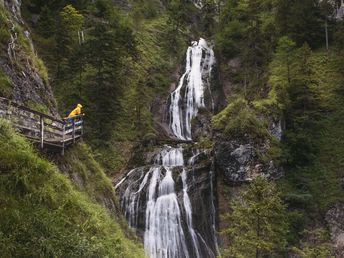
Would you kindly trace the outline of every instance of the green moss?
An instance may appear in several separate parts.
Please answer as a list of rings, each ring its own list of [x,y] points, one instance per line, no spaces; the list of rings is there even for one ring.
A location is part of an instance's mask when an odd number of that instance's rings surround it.
[[[8,24],[8,20],[7,15],[5,10],[0,6],[0,45],[7,45],[10,40],[10,35],[7,24]]]
[[[213,117],[212,121],[214,128],[219,130],[223,130],[226,135],[230,137],[237,137],[244,136],[245,134],[256,139],[263,138],[263,139],[269,136],[267,128],[267,123],[263,118],[259,118],[256,113],[254,109],[249,106],[248,102],[244,99],[239,97],[229,103],[227,107],[217,115]]]
[[[197,147],[201,149],[212,149],[214,145],[214,142],[210,139],[207,137],[200,137],[199,141],[197,143]]]
[[[0,238],[0,247],[2,256],[9,257],[144,257],[143,252],[139,246],[126,239],[120,227],[104,208],[91,201],[87,195],[76,190],[66,176],[62,175],[55,166],[40,157],[26,140],[14,133],[7,122],[0,120]]]
[[[0,96],[7,98],[10,98],[12,92],[12,88],[10,80],[6,74],[0,70]]]
[[[37,56],[32,47],[30,41],[25,34],[23,29],[20,24],[15,22],[14,18],[11,18],[7,11],[4,8],[0,7],[0,45],[6,45],[10,42],[11,36],[11,30],[13,30],[12,34],[17,33],[17,64],[20,68],[24,63],[26,66],[27,62],[31,62],[31,64],[37,71],[40,75],[43,80],[47,83],[48,81],[48,72],[42,60]],[[12,21],[14,25],[13,29],[11,29],[12,25]]]
[[[36,102],[29,100],[24,104],[27,106],[27,107],[39,112],[46,114],[50,113],[49,112],[49,111],[48,107],[42,104],[40,104]]]
[[[29,62],[31,62],[32,67],[34,67],[45,82],[46,83],[48,83],[48,71],[43,61],[37,56],[32,47],[30,41],[24,33],[23,28],[17,24],[16,24],[14,29],[18,36],[18,42],[24,53],[25,57],[29,57]]]

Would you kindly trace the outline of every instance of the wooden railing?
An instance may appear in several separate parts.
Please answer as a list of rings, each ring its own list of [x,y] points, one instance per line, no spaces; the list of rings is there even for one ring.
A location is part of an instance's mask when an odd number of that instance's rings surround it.
[[[58,148],[64,154],[65,148],[69,145],[75,143],[77,139],[81,138],[83,134],[83,116],[81,115],[65,119],[58,119],[52,116],[28,108],[5,98],[0,98],[0,117],[10,120],[15,128],[32,141],[39,144],[41,149],[45,148],[54,149]]]

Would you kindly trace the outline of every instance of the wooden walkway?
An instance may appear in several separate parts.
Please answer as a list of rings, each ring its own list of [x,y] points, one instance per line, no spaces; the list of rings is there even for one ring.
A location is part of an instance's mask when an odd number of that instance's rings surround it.
[[[67,119],[58,119],[54,117],[31,109],[14,102],[8,99],[0,97],[0,118],[4,118],[10,120],[15,128],[26,137],[35,143],[38,143],[40,148],[53,151],[58,150],[63,154],[66,147],[74,143],[83,136],[83,116],[77,116]]]

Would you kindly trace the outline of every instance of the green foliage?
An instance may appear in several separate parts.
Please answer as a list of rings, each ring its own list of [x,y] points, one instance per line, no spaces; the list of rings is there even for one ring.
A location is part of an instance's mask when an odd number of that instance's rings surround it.
[[[230,227],[223,232],[229,235],[231,242],[229,248],[225,251],[225,255],[231,257],[273,257],[279,253],[284,251],[287,243],[286,238],[288,226],[287,221],[287,214],[286,209],[274,184],[263,177],[258,177],[233,201],[232,206],[233,212],[229,216],[231,223]]]
[[[39,112],[46,114],[49,114],[49,111],[48,107],[42,104],[40,104],[36,102],[30,100],[25,103],[25,104],[27,107]]]
[[[113,257],[144,257],[143,253],[139,247],[126,239],[119,226],[104,208],[94,203],[84,194],[75,190],[72,184],[64,175],[60,174],[56,167],[47,161],[39,157],[28,142],[16,134],[6,121],[0,121],[0,201],[1,205],[0,220],[0,247],[3,256],[8,257]]]
[[[9,98],[11,96],[12,92],[12,88],[10,80],[6,74],[0,70],[0,96],[7,98]]]
[[[279,186],[290,211],[288,219],[291,225],[288,240],[289,246],[295,246],[296,253],[302,257],[329,257],[329,234],[303,233],[307,229],[314,228],[323,222],[324,213],[334,204],[343,200],[343,196],[340,181],[343,176],[341,169],[343,165],[343,140],[342,133],[344,129],[342,124],[344,85],[343,22],[331,20],[329,16],[333,14],[333,6],[329,5],[330,1],[289,1],[285,0],[263,1],[228,0],[221,7],[219,28],[216,34],[216,44],[219,55],[222,75],[234,85],[230,90],[236,94],[244,96],[247,102],[237,106],[239,111],[235,112],[234,101],[230,100],[229,105],[213,119],[214,128],[224,130],[238,115],[249,121],[253,120],[239,114],[241,109],[250,110],[249,114],[259,118],[263,114],[276,119],[281,117],[285,128],[281,144],[272,143],[272,148],[265,155],[257,154],[263,162],[275,156],[285,168],[285,177],[279,181]],[[325,47],[325,20],[327,20],[330,48],[326,53],[321,47]],[[245,129],[250,134],[253,129]]]
[[[275,17],[275,1],[267,0],[261,1],[231,0],[225,2],[224,7],[220,9],[220,17],[219,28],[216,34],[216,44],[220,52],[222,57],[229,58],[240,58],[240,65],[231,77],[236,77],[240,84],[243,85],[241,92],[250,97],[257,94],[257,88],[264,84],[266,75],[263,73],[270,60],[276,41],[276,25],[274,21]]]
[[[206,137],[200,137],[200,138],[197,143],[197,147],[201,149],[212,149],[214,147],[214,143],[210,138]]]
[[[98,0],[94,4],[87,1],[52,1],[30,0],[22,4],[28,15],[39,15],[38,23],[32,27],[34,40],[38,51],[44,59],[49,69],[52,87],[62,115],[67,115],[76,103],[82,103],[84,107],[86,128],[86,140],[90,143],[104,165],[107,171],[117,171],[126,163],[127,155],[117,149],[117,147],[127,149],[131,144],[127,141],[140,140],[146,134],[155,133],[153,127],[152,107],[151,103],[158,94],[164,98],[172,81],[171,75],[182,59],[185,52],[186,42],[181,33],[171,33],[174,24],[167,22],[170,18],[166,9],[154,0],[134,1],[130,3],[132,7],[131,12],[127,13],[114,5],[113,1],[107,0]],[[78,34],[79,29],[84,32],[84,42],[79,43]],[[192,3],[187,3],[187,7],[195,10]],[[113,155],[104,155],[111,151]],[[31,16],[26,20],[33,20]]]
[[[279,186],[289,207],[301,216],[297,219],[290,219],[293,233],[289,238],[289,242],[297,246],[298,241],[302,241],[301,246],[294,251],[303,257],[329,257],[328,252],[329,248],[328,243],[330,241],[327,233],[320,238],[311,232],[304,234],[304,230],[314,229],[318,223],[322,221],[328,209],[337,203],[343,201],[342,187],[340,181],[343,176],[341,168],[343,164],[342,156],[344,152],[342,131],[344,130],[344,125],[342,121],[343,111],[343,99],[337,90],[341,87],[340,56],[337,51],[328,53],[324,51],[310,52],[304,49],[302,54],[301,50],[296,51],[297,62],[293,66],[298,75],[293,76],[298,82],[298,89],[292,89],[293,94],[287,115],[291,118],[285,140],[286,150],[292,150],[298,154],[287,153],[290,155],[285,177],[279,181]],[[301,64],[309,69],[302,68],[303,72],[299,72]],[[301,100],[298,105],[292,102]]]
[[[282,0],[278,0],[276,7],[276,23],[279,29],[279,33],[282,35],[287,35],[293,40],[301,47],[305,42],[312,46],[317,47],[323,45],[325,42],[325,35],[323,25],[324,27],[325,20],[322,16],[320,7],[319,2],[313,0],[295,1]]]
[[[269,136],[265,122],[263,119],[258,117],[255,112],[253,108],[251,108],[246,100],[242,98],[237,98],[231,102],[225,109],[215,116],[213,118],[212,122],[215,129],[222,130],[230,137],[235,137],[247,135],[255,139],[265,138]]]
[[[10,40],[10,35],[9,31],[8,20],[6,12],[4,9],[0,7],[0,42],[1,46],[6,45],[7,45]]]
[[[56,50],[57,72],[57,77],[59,77],[64,73],[71,67],[68,64],[68,60],[73,53],[73,51],[77,46],[78,42],[80,36],[77,34],[81,31],[84,21],[84,17],[71,5],[67,5],[59,12],[58,19],[58,27],[56,33],[56,40],[57,46]]]
[[[99,163],[95,160],[90,148],[85,143],[81,143],[76,145],[70,149],[65,153],[65,157],[59,161],[60,165],[64,167],[65,172],[68,173],[69,177],[73,180],[74,178],[77,182],[77,186],[79,190],[84,191],[92,198],[101,203],[103,203],[105,198],[111,199],[116,203],[115,197],[110,179],[106,176],[104,170]]]
[[[33,49],[31,42],[25,34],[23,29],[21,25],[16,22],[7,12],[4,8],[0,6],[0,45],[4,52],[8,47],[8,43],[10,43],[11,38],[11,34],[16,34],[16,42],[15,40],[16,48],[16,60],[15,65],[20,69],[24,70],[24,65],[30,64],[36,72],[38,72],[41,77],[45,83],[48,83],[48,72],[43,62],[36,54]]]
[[[283,37],[279,39],[277,47],[275,53],[271,62],[269,66],[270,74],[268,82],[270,89],[267,98],[260,100],[254,101],[254,106],[261,111],[265,112],[274,113],[280,114],[286,107],[289,103],[288,88],[290,86],[291,80],[294,74],[293,71],[295,51],[295,43],[287,37]]]
[[[289,152],[288,162],[296,165],[305,164],[312,161],[316,155],[317,149],[314,143],[314,139],[311,135],[312,131],[318,129],[316,121],[317,115],[315,112],[319,107],[317,92],[317,83],[314,79],[314,73],[315,73],[311,58],[311,49],[306,45],[298,50],[295,63],[293,65],[293,73],[288,90],[288,94],[290,99],[290,103],[287,109],[286,123],[288,126],[285,136],[288,143],[288,154]]]
[[[210,37],[214,33],[216,26],[216,13],[217,7],[215,2],[211,0],[205,0],[203,1],[202,2],[203,6],[201,10],[202,20],[202,31],[206,37],[207,36]]]
[[[169,22],[172,26],[175,32],[178,33],[178,31],[182,26],[187,24],[191,22],[191,14],[195,7],[193,6],[192,2],[181,0],[171,0],[168,4],[167,10],[169,17]]]
[[[302,247],[301,249],[297,248],[293,248],[292,251],[300,257],[303,258],[324,258],[335,257],[332,255],[331,248],[331,244],[327,242],[328,238],[329,238],[328,233],[326,230],[322,229],[316,229],[313,231],[305,231],[304,234],[308,239],[309,237],[311,241],[309,241],[302,243]]]

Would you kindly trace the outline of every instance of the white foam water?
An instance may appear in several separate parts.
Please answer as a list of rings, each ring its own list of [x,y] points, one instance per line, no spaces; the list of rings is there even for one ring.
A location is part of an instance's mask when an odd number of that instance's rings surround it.
[[[188,47],[186,55],[186,65],[184,74],[181,77],[179,81],[178,86],[170,95],[171,102],[169,110],[170,120],[170,127],[175,137],[182,140],[192,140],[191,131],[191,120],[197,115],[199,107],[205,107],[204,94],[206,89],[211,75],[212,68],[215,62],[214,52],[205,40],[201,38],[199,41],[193,41],[190,47]]]

